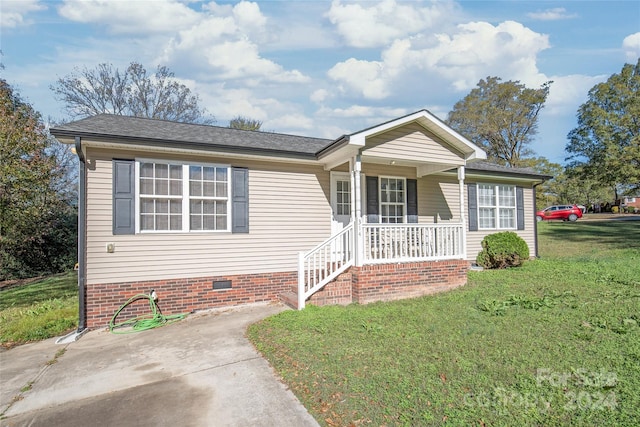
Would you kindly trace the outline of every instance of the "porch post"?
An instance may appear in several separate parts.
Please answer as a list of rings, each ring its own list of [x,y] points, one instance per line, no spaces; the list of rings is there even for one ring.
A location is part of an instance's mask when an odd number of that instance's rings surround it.
[[[466,225],[465,216],[466,210],[464,202],[464,189],[465,169],[464,165],[463,166],[458,167],[459,193],[460,217],[460,221],[462,225],[462,233],[461,238],[462,242],[462,253],[463,259],[467,259],[466,251],[467,247],[466,230]]]
[[[352,220],[354,223],[354,237],[353,242],[354,264],[356,266],[361,266],[363,256],[362,252],[363,244],[362,228],[361,189],[361,156],[358,154],[350,160],[351,184],[352,195],[351,199],[352,203]]]

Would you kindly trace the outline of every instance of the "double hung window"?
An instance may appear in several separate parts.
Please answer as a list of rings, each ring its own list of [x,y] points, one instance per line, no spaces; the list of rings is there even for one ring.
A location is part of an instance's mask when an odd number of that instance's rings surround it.
[[[382,223],[403,223],[405,217],[406,195],[405,188],[406,190],[405,178],[384,177],[380,177],[380,205],[381,213],[380,217]]]
[[[138,192],[139,197],[138,210],[138,227],[141,232],[164,231],[186,232],[193,231],[228,231],[230,227],[229,201],[230,185],[230,172],[228,166],[185,164],[145,161],[141,161],[137,163]]]
[[[516,191],[515,186],[507,185],[478,184],[478,223],[479,229],[516,229]]]

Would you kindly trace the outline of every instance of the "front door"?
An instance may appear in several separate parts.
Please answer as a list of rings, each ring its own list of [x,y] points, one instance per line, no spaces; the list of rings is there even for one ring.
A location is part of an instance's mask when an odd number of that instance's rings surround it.
[[[351,193],[350,186],[351,186],[349,173],[343,172],[331,172],[331,190],[332,224],[332,234],[335,234],[341,231],[351,221]]]

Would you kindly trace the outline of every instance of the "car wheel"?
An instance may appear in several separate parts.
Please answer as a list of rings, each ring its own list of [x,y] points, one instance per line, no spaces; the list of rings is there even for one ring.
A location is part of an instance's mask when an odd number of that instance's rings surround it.
[[[543,220],[542,216],[537,215],[536,217],[536,221],[539,222],[541,222]]]
[[[569,221],[574,222],[578,219],[577,215],[575,214],[570,214],[568,218]]]

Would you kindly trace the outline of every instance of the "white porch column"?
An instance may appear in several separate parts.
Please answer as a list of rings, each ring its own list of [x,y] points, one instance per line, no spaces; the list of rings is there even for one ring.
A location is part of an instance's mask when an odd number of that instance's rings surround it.
[[[464,202],[464,190],[465,170],[465,166],[459,166],[457,172],[458,172],[459,188],[459,194],[460,216],[460,221],[462,225],[462,249],[463,259],[467,259],[466,251],[467,247],[466,230],[466,219],[465,221],[466,208]]]
[[[351,201],[352,203],[351,208],[352,220],[354,223],[354,240],[353,244],[354,262],[355,266],[362,266],[363,252],[362,254],[363,247],[362,226],[361,228],[362,220],[361,179],[361,155],[357,155],[350,160]]]

